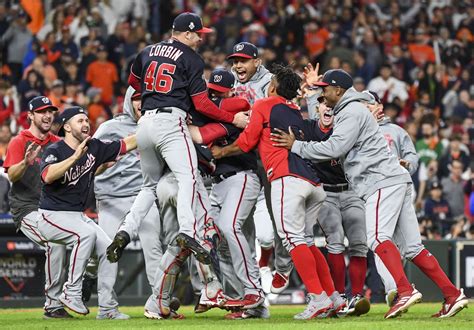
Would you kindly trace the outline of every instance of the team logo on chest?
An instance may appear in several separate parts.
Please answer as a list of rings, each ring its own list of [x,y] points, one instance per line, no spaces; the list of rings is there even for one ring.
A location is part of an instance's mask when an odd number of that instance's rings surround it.
[[[68,170],[64,175],[63,179],[62,184],[72,185],[76,185],[80,178],[89,172],[90,172],[93,167],[94,167],[96,158],[91,154],[87,153],[87,159],[84,164],[80,165],[76,165]]]

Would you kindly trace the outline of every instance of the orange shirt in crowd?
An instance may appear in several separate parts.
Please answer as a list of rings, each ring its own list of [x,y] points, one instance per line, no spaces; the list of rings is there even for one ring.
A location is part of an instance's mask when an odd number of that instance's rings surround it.
[[[86,76],[86,81],[90,83],[94,87],[100,88],[102,90],[101,97],[104,102],[108,104],[112,102],[114,83],[118,82],[118,74],[115,65],[110,62],[106,61],[107,62],[94,61],[88,66]]]
[[[324,28],[321,28],[316,31],[312,32],[305,32],[305,45],[308,50],[311,57],[314,57],[320,54],[325,48],[326,42],[330,39],[330,35],[328,30]]]
[[[410,53],[412,60],[419,66],[423,66],[426,62],[430,62],[435,63],[435,53],[432,47],[428,45],[424,44],[409,44],[408,49]]]
[[[37,34],[42,27],[44,23],[44,14],[42,0],[21,0],[20,3],[24,10],[27,12],[31,19],[31,22],[27,25],[29,29],[33,34]]]
[[[97,103],[93,103],[89,105],[87,110],[88,112],[88,116],[90,121],[95,125],[97,118],[101,116],[102,115],[106,117],[107,117],[107,114],[104,107],[101,104]]]

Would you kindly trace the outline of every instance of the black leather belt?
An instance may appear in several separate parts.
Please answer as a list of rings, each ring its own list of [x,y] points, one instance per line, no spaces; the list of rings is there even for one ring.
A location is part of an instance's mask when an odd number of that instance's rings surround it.
[[[231,172],[229,172],[218,175],[213,176],[212,179],[212,183],[217,184],[228,178],[237,174],[239,172],[233,171]]]
[[[349,186],[348,184],[334,185],[329,185],[323,184],[323,188],[325,191],[332,192],[336,193],[345,191],[349,190]]]
[[[143,110],[142,112],[142,116],[143,114],[144,116],[145,112],[163,113],[171,113],[173,112],[173,108],[171,107],[163,107],[159,108],[150,110]]]

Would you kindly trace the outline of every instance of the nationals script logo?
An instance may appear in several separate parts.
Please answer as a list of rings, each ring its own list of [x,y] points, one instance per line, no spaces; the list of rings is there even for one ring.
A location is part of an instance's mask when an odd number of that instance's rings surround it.
[[[81,165],[76,165],[68,170],[64,175],[63,181],[60,183],[64,184],[68,182],[69,182],[68,185],[76,185],[80,178],[84,175],[88,173],[94,167],[96,158],[91,154],[87,153],[87,159],[85,163]]]

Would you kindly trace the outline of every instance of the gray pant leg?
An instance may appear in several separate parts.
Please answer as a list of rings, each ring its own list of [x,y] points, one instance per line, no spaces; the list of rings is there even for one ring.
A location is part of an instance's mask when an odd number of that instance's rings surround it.
[[[154,282],[154,278],[163,254],[161,236],[161,224],[159,211],[157,206],[153,205],[145,217],[138,231],[138,234],[144,255],[146,272],[148,281],[151,287]]]
[[[242,225],[248,217],[255,204],[260,188],[259,180],[255,174],[246,171],[237,174],[213,186],[212,195],[217,204],[220,208],[219,216],[215,219],[216,223],[224,236],[229,246],[231,256],[234,267],[234,271],[244,286],[245,294],[263,294],[259,279],[260,276],[256,260],[250,250],[249,243],[242,232]]]
[[[44,307],[45,311],[53,311],[56,309],[63,307],[58,298],[62,291],[62,287],[66,279],[66,246],[45,241],[42,237],[37,226],[38,216],[38,212],[34,211],[25,216],[22,220],[20,225],[20,229],[29,239],[45,249],[45,293],[46,299]]]
[[[327,245],[325,246],[330,254],[340,254],[345,252],[344,237],[343,218],[341,212],[340,193],[326,192],[327,196],[326,200],[323,203],[318,215],[318,222],[325,236]]]
[[[139,130],[142,124],[148,133],[149,140],[156,148],[176,178],[178,184],[177,203],[177,214],[179,226],[179,231],[191,237],[195,236],[195,213],[197,202],[197,179],[198,175],[197,164],[197,155],[186,122],[186,115],[183,110],[182,113],[174,112],[170,114],[164,113],[159,113],[151,117],[142,117],[139,123]],[[137,133],[137,140],[139,136]]]
[[[266,178],[263,178],[264,192],[268,211],[271,219],[273,229],[274,237],[274,266],[276,271],[282,274],[289,274],[292,270],[294,266],[290,255],[283,245],[281,238],[277,234],[277,228],[275,224],[275,220],[272,207],[271,199],[271,185]]]
[[[399,248],[401,256],[406,259],[411,260],[417,256],[424,248],[420,234],[415,210],[412,201],[412,184],[407,184],[407,190],[397,225],[394,235],[394,242]]]
[[[127,232],[132,239],[137,238],[140,225],[157,199],[157,185],[162,175],[163,169],[165,164],[163,159],[156,149],[156,139],[152,135],[154,130],[160,130],[157,127],[153,128],[154,121],[149,118],[142,117],[139,121],[137,132],[137,143],[140,156],[140,164],[143,177],[143,185],[131,208],[119,230]]]
[[[98,260],[98,271],[97,286],[99,310],[104,311],[110,310],[118,307],[117,297],[114,290],[117,274],[117,264],[109,261],[106,256],[106,250],[112,241],[102,228],[98,226],[95,222],[84,215],[84,220],[88,225],[91,228],[95,231],[95,250]]]
[[[38,228],[41,235],[45,240],[59,244],[72,246],[71,257],[70,256],[68,278],[63,288],[64,293],[77,299],[81,299],[82,295],[82,279],[87,263],[96,243],[96,232],[93,227],[89,226],[86,221],[86,217],[80,212],[52,211],[39,209]]]
[[[365,212],[364,201],[358,197],[353,191],[341,192],[341,203],[342,223],[349,242],[349,257],[355,256],[358,257],[366,257],[368,251],[366,231]]]

